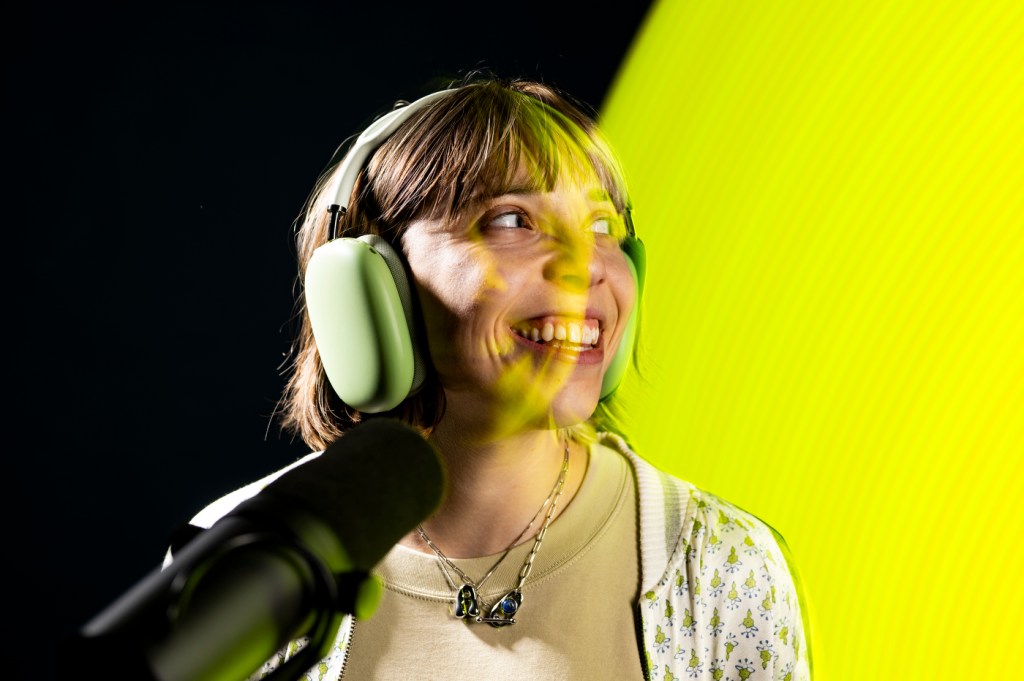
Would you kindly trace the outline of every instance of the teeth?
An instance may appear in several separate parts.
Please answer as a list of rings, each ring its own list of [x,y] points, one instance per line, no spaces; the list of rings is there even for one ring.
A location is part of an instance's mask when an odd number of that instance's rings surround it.
[[[586,323],[574,322],[568,322],[562,323],[547,321],[541,327],[534,326],[527,322],[523,322],[510,330],[520,336],[538,342],[548,343],[554,341],[560,341],[562,345],[589,346],[597,346],[600,336],[600,329]]]

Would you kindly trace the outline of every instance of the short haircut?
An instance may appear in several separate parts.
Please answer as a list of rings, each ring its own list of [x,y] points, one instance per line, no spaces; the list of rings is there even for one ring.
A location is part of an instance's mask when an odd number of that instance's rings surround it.
[[[455,220],[481,196],[497,196],[512,187],[515,176],[525,169],[535,189],[549,191],[564,174],[595,176],[620,214],[630,209],[622,168],[586,106],[552,87],[534,81],[501,79],[472,75],[411,116],[372,154],[357,178],[347,210],[338,225],[338,237],[378,234],[401,252],[401,236],[406,225],[417,219]],[[278,410],[282,428],[302,438],[312,449],[323,449],[362,419],[362,414],[339,399],[329,384],[318,353],[301,293],[296,300],[296,318],[300,324],[285,371],[288,377]],[[328,241],[330,196],[326,196],[342,157],[338,155],[319,178],[296,223],[296,242],[300,281],[316,248]],[[387,414],[430,433],[444,415],[444,390],[430,368],[423,387]]]

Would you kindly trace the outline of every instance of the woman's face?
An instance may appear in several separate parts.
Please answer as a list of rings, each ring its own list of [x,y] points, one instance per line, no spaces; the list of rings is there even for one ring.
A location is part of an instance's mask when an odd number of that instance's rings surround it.
[[[623,335],[635,298],[635,284],[619,242],[624,234],[620,215],[595,178],[588,181],[562,177],[550,192],[514,188],[501,196],[485,197],[454,222],[421,219],[410,224],[401,238],[423,310],[431,357],[445,391],[450,408],[465,405],[489,417],[499,430],[510,433],[526,427],[564,427],[588,419],[598,404],[604,374]]]

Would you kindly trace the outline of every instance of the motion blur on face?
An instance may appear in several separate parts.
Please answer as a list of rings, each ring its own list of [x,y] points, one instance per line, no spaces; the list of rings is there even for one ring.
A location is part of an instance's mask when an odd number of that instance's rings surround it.
[[[570,426],[588,419],[598,404],[604,374],[623,335],[635,298],[635,283],[620,244],[625,235],[621,216],[594,171],[570,159],[550,187],[537,182],[527,160],[521,161],[509,184],[494,194],[476,196],[456,219],[415,219],[403,233],[402,244],[412,272],[424,314],[430,352],[451,409],[461,404],[490,413],[499,431]]]

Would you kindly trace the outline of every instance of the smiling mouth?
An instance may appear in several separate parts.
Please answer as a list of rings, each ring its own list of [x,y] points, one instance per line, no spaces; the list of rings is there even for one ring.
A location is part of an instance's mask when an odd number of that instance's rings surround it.
[[[601,330],[599,320],[590,318],[581,320],[548,316],[524,321],[514,325],[511,330],[515,335],[542,346],[569,350],[577,352],[586,352],[598,346],[601,340]]]

